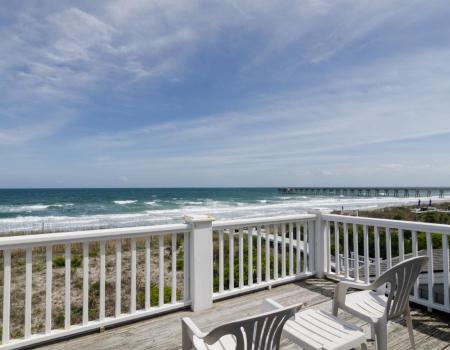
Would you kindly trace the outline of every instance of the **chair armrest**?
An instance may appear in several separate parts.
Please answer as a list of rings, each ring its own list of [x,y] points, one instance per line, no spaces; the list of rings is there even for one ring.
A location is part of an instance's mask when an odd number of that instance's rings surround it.
[[[264,313],[279,309],[283,308],[283,306],[277,302],[269,298],[265,299],[264,299],[260,309],[261,314],[262,313]]]
[[[337,312],[337,307],[345,303],[346,294],[348,289],[350,288],[362,290],[370,290],[374,289],[372,284],[368,284],[346,281],[341,281],[336,285],[334,294],[333,305],[333,312],[336,316]]]
[[[202,332],[189,317],[185,317],[181,319],[182,327],[182,334],[183,350],[185,350],[192,349],[193,345],[193,340],[194,336],[199,338],[201,339],[205,337],[207,333]]]

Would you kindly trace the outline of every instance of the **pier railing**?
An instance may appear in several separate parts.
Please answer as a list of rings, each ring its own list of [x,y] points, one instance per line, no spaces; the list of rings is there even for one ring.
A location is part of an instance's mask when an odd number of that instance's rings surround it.
[[[431,257],[427,269],[423,271],[411,294],[412,301],[430,308],[450,313],[449,300],[449,267],[448,238],[450,226],[409,222],[334,215],[317,210],[307,214],[238,220],[216,221],[209,217],[187,218],[183,224],[32,235],[0,238],[0,263],[2,335],[2,348],[14,348],[39,343],[190,306],[194,310],[208,309],[215,300],[314,276],[369,282],[390,267],[411,256],[424,255]]]

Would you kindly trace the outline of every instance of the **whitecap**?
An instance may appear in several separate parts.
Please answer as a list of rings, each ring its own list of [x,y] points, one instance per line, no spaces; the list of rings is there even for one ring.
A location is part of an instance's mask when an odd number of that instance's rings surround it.
[[[58,204],[51,204],[45,205],[45,204],[23,205],[6,205],[0,206],[0,212],[5,213],[15,213],[26,212],[43,211],[53,207],[62,207],[66,206],[73,205],[72,203],[64,204],[60,204],[56,203]]]
[[[156,202],[158,201],[149,201],[145,202],[146,205],[155,206],[159,206],[161,205]]]
[[[114,204],[123,205],[132,204],[137,202],[137,200],[116,200],[112,202],[116,203]]]

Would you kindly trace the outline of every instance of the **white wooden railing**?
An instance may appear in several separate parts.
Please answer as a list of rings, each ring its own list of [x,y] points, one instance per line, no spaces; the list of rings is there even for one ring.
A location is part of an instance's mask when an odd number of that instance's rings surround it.
[[[213,295],[214,300],[282,283],[309,276],[314,273],[314,224],[316,215],[302,215],[246,220],[219,221],[213,223],[213,239],[215,246],[215,253],[214,265],[218,271],[218,282]],[[235,257],[235,244],[238,250]]]
[[[326,276],[368,283],[377,277],[387,269],[409,257],[424,255],[430,257],[426,271],[422,272],[412,292],[411,301],[426,306],[430,309],[434,309],[450,313],[449,288],[449,245],[450,226],[437,224],[392,220],[326,214],[322,215],[324,231],[327,238],[327,257]],[[352,262],[352,255],[360,255],[355,264],[355,258]],[[358,263],[363,256],[363,264]],[[437,300],[440,294],[442,301]]]
[[[115,324],[183,307],[190,304],[189,291],[189,279],[185,278],[182,284],[177,279],[177,258],[182,260],[181,276],[189,276],[189,244],[190,226],[186,224],[136,228],[114,229],[8,237],[0,238],[0,248],[3,258],[3,275],[2,348],[20,347]],[[16,336],[11,337],[11,320],[15,323],[23,319],[23,327],[14,326],[20,330]],[[77,319],[73,306],[74,299],[81,299],[81,316]],[[93,295],[92,291],[97,285],[98,295]],[[55,300],[64,305],[57,309]],[[150,299],[153,293],[156,297],[156,301]],[[81,282],[80,288],[76,288],[77,282]],[[153,271],[157,271],[157,276],[152,276]],[[97,305],[92,311],[92,304]],[[156,262],[157,268],[151,266]],[[24,272],[21,267],[25,263]],[[177,255],[180,250],[182,257]]]
[[[428,307],[450,313],[449,294],[448,239],[450,226],[334,215],[317,210],[307,214],[225,221],[215,221],[209,217],[186,218],[183,224],[6,237],[0,238],[0,276],[2,296],[2,343],[0,349],[22,347],[169,311],[189,306],[195,311],[209,308],[215,300],[312,276],[327,277],[367,282],[379,276],[384,270],[408,257],[421,254],[432,256],[440,255],[441,271],[436,271],[436,259],[430,259],[428,269],[419,277],[410,300]],[[435,299],[436,288],[443,284],[443,303]],[[428,292],[425,299],[421,292]]]

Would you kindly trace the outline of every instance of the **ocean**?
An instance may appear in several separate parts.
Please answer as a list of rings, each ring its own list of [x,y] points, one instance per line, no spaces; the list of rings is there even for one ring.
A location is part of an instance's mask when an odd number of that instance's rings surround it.
[[[182,222],[185,215],[209,214],[218,219],[244,218],[296,214],[304,212],[310,208],[353,209],[369,209],[416,202],[416,198],[399,198],[325,197],[280,194],[276,188],[118,188],[116,189],[0,189],[0,234],[31,232],[29,233],[50,232],[148,225]]]

